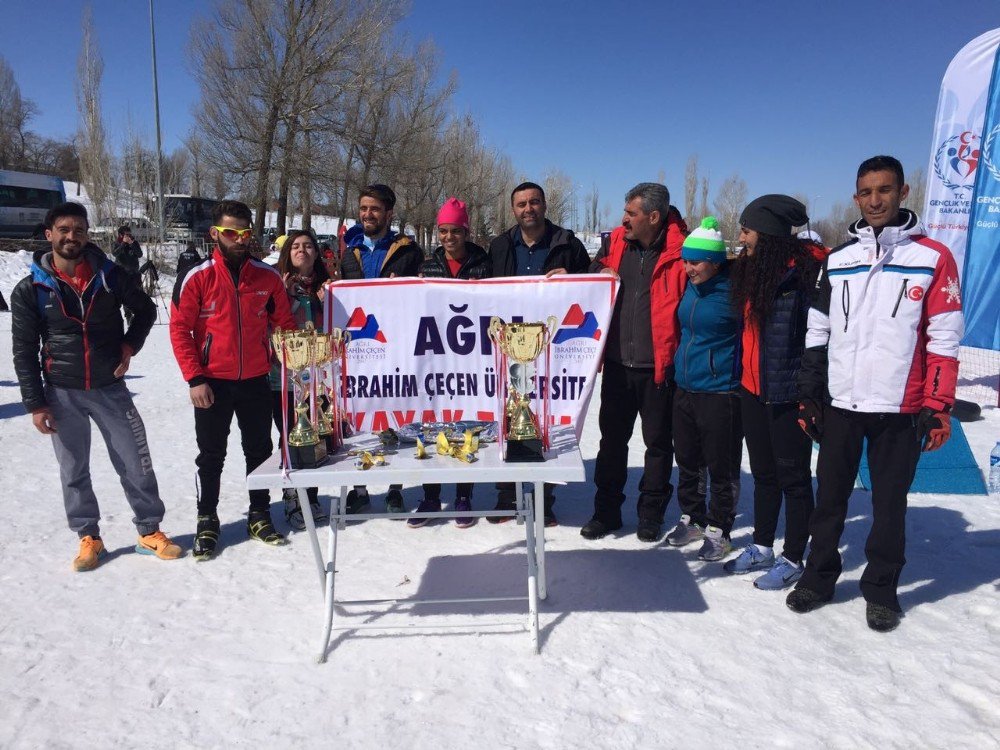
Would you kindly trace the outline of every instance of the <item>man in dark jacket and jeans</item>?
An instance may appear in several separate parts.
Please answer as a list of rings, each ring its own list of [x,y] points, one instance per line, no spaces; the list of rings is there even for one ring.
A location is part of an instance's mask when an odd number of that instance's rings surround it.
[[[153,301],[140,289],[137,277],[120,269],[88,241],[87,209],[76,203],[65,203],[51,209],[46,218],[46,236],[52,248],[36,252],[30,275],[20,281],[12,294],[12,330],[14,363],[24,404],[38,431],[51,436],[59,467],[69,527],[80,536],[80,551],[73,564],[76,571],[93,570],[107,553],[99,529],[100,511],[90,478],[89,455],[92,420],[98,425],[132,510],[139,537],[136,551],[174,560],[182,551],[158,529],[164,513],[152,464],[144,424],[123,381],[132,357],[140,350],[157,316]],[[124,330],[121,307],[133,313],[128,331]]]
[[[627,476],[628,445],[637,415],[641,420],[645,449],[644,472],[639,486],[637,538],[645,542],[657,542],[672,489],[670,478],[673,460],[671,421],[673,393],[673,361],[680,336],[675,314],[685,287],[686,278],[680,254],[687,228],[671,203],[667,187],[656,183],[640,183],[627,193],[622,225],[612,233],[608,244],[595,259],[591,271],[618,274],[621,284],[607,337],[602,381],[599,420],[601,435],[594,476],[596,488],[594,517],[580,529],[585,539],[597,540],[623,527],[621,513]]]
[[[490,277],[553,275],[565,273],[587,273],[590,259],[581,241],[569,230],[558,226],[545,218],[546,206],[544,190],[534,182],[523,182],[511,192],[511,206],[517,224],[493,240],[489,245]],[[496,510],[515,510],[516,497],[513,483],[497,483],[498,500]],[[553,511],[554,497],[551,485],[545,484],[544,501],[545,524],[553,527],[557,522]],[[489,517],[491,523],[507,522],[511,517]]]
[[[341,280],[405,277],[417,276],[424,257],[423,250],[401,230],[396,233],[391,226],[396,198],[394,191],[386,185],[376,184],[367,187],[360,193],[358,222],[344,234],[346,248],[341,263]],[[348,513],[362,512],[369,504],[366,486],[357,486],[348,493]],[[391,485],[386,496],[386,511],[390,513],[404,513],[405,509],[402,493],[402,485]]]

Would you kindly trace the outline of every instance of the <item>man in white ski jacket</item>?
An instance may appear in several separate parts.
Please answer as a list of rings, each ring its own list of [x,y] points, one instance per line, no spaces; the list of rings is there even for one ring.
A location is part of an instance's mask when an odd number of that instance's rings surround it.
[[[896,591],[904,559],[907,496],[921,451],[937,450],[950,436],[950,411],[954,398],[963,321],[957,267],[949,249],[925,236],[917,215],[899,206],[909,192],[899,160],[879,155],[860,164],[854,199],[863,217],[850,228],[854,239],[830,252],[820,274],[809,315],[805,354],[800,375],[800,426],[819,443],[817,504],[810,521],[811,549],[804,573],[786,602],[795,612],[806,613],[830,600],[843,566],[838,548],[865,438],[871,474],[873,523],[865,548],[868,563],[859,583],[867,604],[868,627],[883,632],[897,627],[901,613]]]

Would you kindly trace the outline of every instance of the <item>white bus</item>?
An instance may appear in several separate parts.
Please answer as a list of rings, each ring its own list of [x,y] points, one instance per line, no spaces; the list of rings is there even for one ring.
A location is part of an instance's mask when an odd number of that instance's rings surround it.
[[[57,177],[40,174],[0,170],[0,238],[29,238],[37,226],[44,221],[45,216],[49,209],[65,201],[65,195],[62,180]]]

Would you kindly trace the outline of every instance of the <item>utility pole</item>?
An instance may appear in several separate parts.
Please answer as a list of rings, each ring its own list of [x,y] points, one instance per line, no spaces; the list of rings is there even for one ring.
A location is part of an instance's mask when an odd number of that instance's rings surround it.
[[[152,59],[153,89],[156,138],[156,172],[157,192],[158,226],[159,240],[161,247],[165,239],[164,212],[164,198],[162,182],[162,152],[158,87],[153,0],[149,0],[149,14],[151,41]]]

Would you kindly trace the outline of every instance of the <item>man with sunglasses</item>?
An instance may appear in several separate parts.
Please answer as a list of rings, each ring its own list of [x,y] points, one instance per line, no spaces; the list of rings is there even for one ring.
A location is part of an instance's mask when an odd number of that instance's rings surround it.
[[[172,346],[195,408],[195,424],[198,449],[198,520],[193,555],[196,559],[211,559],[217,547],[220,525],[217,513],[221,476],[232,418],[236,414],[248,474],[272,453],[271,430],[272,395],[267,377],[270,367],[269,330],[296,328],[282,279],[274,268],[251,256],[252,213],[242,202],[226,200],[215,205],[210,236],[216,245],[209,258],[178,276],[173,295],[170,325]],[[270,545],[282,545],[287,540],[275,529],[269,512],[270,498],[268,490],[251,490],[247,527],[249,536]]]

